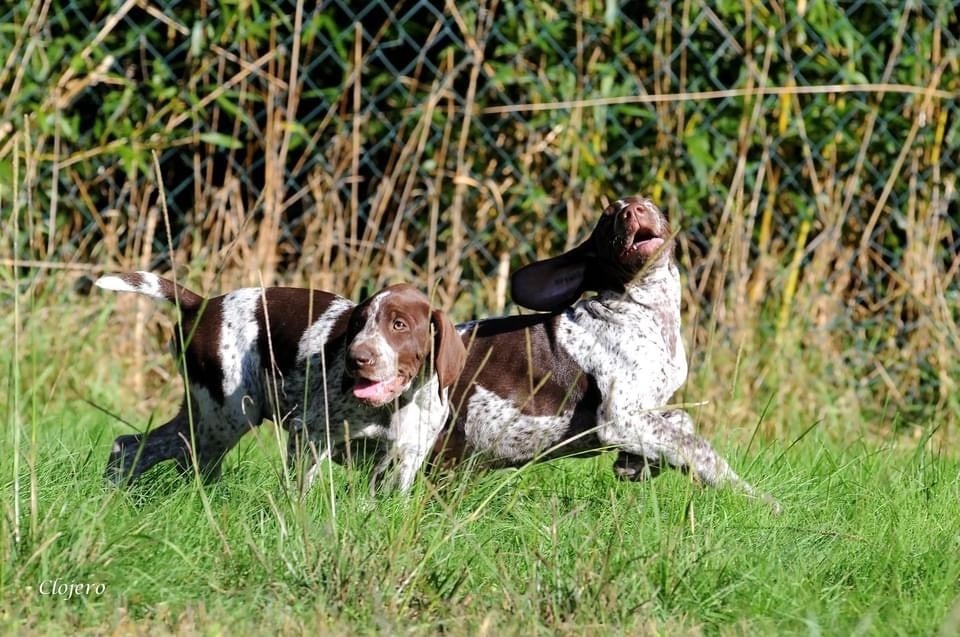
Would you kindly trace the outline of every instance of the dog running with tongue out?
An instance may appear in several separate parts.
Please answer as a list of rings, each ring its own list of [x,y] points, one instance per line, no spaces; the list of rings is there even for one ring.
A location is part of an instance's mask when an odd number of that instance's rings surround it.
[[[131,292],[170,302],[179,309],[179,321],[174,331],[173,350],[182,370],[185,390],[179,411],[170,421],[147,432],[121,435],[114,442],[105,474],[110,483],[127,483],[161,461],[174,460],[183,472],[197,471],[209,479],[218,476],[224,456],[248,430],[269,418],[288,431],[288,465],[306,471],[305,485],[312,483],[319,458],[342,459],[352,439],[371,438],[384,442],[385,453],[373,477],[376,482],[391,465],[397,469],[392,475],[401,491],[409,489],[450,409],[447,394],[463,365],[464,348],[451,321],[412,285],[391,285],[357,305],[347,299],[324,291],[280,287],[240,289],[209,299],[147,271],[103,276],[96,283],[99,288],[121,292]]]

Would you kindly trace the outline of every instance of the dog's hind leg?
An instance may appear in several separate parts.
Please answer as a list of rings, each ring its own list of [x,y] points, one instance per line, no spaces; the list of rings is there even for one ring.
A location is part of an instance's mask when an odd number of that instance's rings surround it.
[[[178,463],[185,474],[197,473],[206,481],[216,480],[220,476],[223,459],[245,434],[262,421],[262,414],[258,407],[260,400],[255,396],[251,399],[248,395],[237,392],[220,402],[212,398],[204,386],[193,386],[190,393],[193,408],[191,413],[193,427],[185,427],[185,436],[189,444],[187,448],[195,450],[193,456],[186,456]]]
[[[142,434],[130,434],[117,437],[113,445],[107,464],[104,477],[109,483],[118,484],[131,482],[159,462],[172,459],[180,464],[188,462],[189,452],[187,411],[184,406],[173,419],[163,425]]]
[[[663,469],[660,457],[646,457],[621,451],[618,456],[613,466],[614,472],[619,479],[633,481],[641,481],[657,477]],[[664,411],[659,414],[678,430],[694,436],[694,423],[686,412],[678,409]]]

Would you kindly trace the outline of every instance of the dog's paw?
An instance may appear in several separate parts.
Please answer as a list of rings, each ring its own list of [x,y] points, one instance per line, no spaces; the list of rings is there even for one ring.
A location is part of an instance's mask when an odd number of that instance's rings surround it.
[[[768,506],[771,511],[774,515],[780,515],[783,510],[781,503],[769,494],[763,493],[760,497],[761,501]]]
[[[621,480],[636,482],[645,481],[654,478],[660,474],[662,468],[659,462],[650,459],[635,455],[626,453],[621,451],[613,466],[613,471],[616,477]]]

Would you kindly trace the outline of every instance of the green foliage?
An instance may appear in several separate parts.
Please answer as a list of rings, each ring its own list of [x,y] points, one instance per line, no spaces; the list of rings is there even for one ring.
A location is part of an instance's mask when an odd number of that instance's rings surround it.
[[[460,108],[434,112],[419,166],[434,166],[429,173],[412,166],[423,180],[456,168],[462,160],[450,153],[438,158],[448,130],[464,125],[464,114],[497,105],[559,103],[561,107],[517,115],[473,117],[471,138],[497,141],[473,145],[465,159],[471,179],[512,178],[503,200],[518,226],[547,221],[572,198],[591,206],[598,196],[633,191],[663,193],[664,204],[685,212],[685,225],[709,235],[728,196],[739,187],[735,178],[742,155],[748,155],[743,174],[755,175],[765,161],[789,171],[790,188],[760,194],[786,209],[791,193],[807,188],[800,207],[815,210],[809,181],[829,175],[804,175],[801,156],[812,151],[816,167],[839,171],[841,177],[854,170],[867,116],[876,109],[884,113],[883,126],[869,138],[866,153],[881,183],[912,123],[914,106],[892,93],[881,98],[824,94],[796,97],[798,111],[784,101],[766,98],[759,119],[750,116],[755,98],[680,99],[661,105],[608,101],[668,93],[697,93],[762,84],[774,86],[894,82],[925,87],[934,72],[933,49],[956,56],[956,39],[941,41],[957,18],[940,5],[900,11],[869,3],[851,9],[819,0],[785,5],[782,11],[738,1],[716,3],[710,11],[669,9],[658,3],[563,3],[507,1],[498,6],[491,33],[479,31],[481,11],[469,4],[459,8],[469,32],[461,34],[448,16],[438,19],[452,35],[443,52],[395,49],[398,42],[424,42],[432,26],[416,19],[364,23],[367,48],[361,70],[364,104],[360,144],[369,149],[391,138],[395,147],[414,131],[435,86],[422,64],[436,65],[448,56],[459,69],[451,74]],[[74,0],[43,25],[43,48],[33,48],[23,61],[30,71],[11,96],[0,123],[32,118],[38,135],[60,134],[67,153],[98,148],[91,160],[73,163],[73,180],[62,174],[62,204],[87,209],[74,200],[76,180],[94,181],[97,173],[149,177],[150,149],[184,148],[220,165],[237,151],[255,161],[264,153],[264,108],[270,84],[259,72],[207,103],[204,98],[247,70],[236,62],[273,51],[285,60],[293,41],[293,8],[284,2],[222,2],[214,10],[179,4],[166,8],[170,21],[163,24],[138,8],[130,11],[94,45],[75,24],[91,15],[102,21],[117,8],[88,0]],[[311,68],[311,56],[324,56],[323,69],[352,70],[355,32],[343,21],[353,15],[336,4],[306,13],[300,37],[303,69]],[[300,86],[313,114],[342,109],[352,100],[341,77],[306,72]],[[461,43],[475,36],[486,47],[475,103],[461,103],[472,51]],[[304,140],[330,141],[344,131],[337,124],[327,131],[317,129],[323,117],[289,121],[297,128],[294,150],[312,148]],[[64,77],[87,84],[64,105],[55,97]],[[28,4],[16,3],[6,29],[21,37]],[[176,227],[188,223],[191,202],[170,201]],[[941,85],[949,91],[958,89],[956,62],[947,65]],[[901,205],[910,175],[902,174],[893,182],[895,205]],[[513,248],[509,234],[492,232],[490,250]],[[930,125],[922,129],[916,147],[940,146]],[[889,60],[901,21],[906,21],[904,46]],[[96,209],[115,207],[110,194],[93,193]],[[0,59],[16,52],[11,37],[0,43]],[[851,218],[859,221],[871,211],[855,200]],[[404,83],[397,83],[398,68],[416,68]],[[437,195],[449,206],[454,191],[444,187]],[[574,100],[594,101],[586,108],[562,106]],[[472,188],[465,194],[472,203],[486,195]],[[115,60],[102,73],[94,72],[109,55]],[[934,167],[921,165],[918,178],[927,179]],[[247,199],[256,202],[260,191],[255,182]],[[415,10],[433,6],[424,0],[413,3]],[[884,217],[876,230],[880,238],[888,222]],[[554,249],[569,240],[557,235]],[[440,16],[437,7],[422,15]],[[496,264],[479,262],[483,271]]]

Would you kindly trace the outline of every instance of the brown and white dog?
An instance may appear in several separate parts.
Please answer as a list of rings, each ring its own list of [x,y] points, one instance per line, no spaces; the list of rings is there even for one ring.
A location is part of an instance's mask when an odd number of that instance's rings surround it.
[[[371,438],[384,442],[387,450],[373,477],[377,478],[393,463],[399,489],[408,490],[449,414],[448,390],[463,366],[465,351],[452,323],[442,312],[432,309],[426,296],[406,283],[390,286],[357,305],[332,293],[293,288],[249,288],[208,299],[146,271],[101,277],[95,285],[108,290],[137,293],[178,304],[181,317],[172,342],[175,356],[181,362],[186,392],[180,410],[168,423],[145,433],[117,437],[107,465],[107,478],[115,482],[133,479],[158,462],[173,458],[184,471],[194,466],[206,477],[218,475],[223,457],[248,430],[269,418],[289,431],[288,464],[307,471],[307,486],[312,481],[318,458],[336,457],[352,439]]]
[[[681,283],[673,254],[673,236],[666,217],[649,199],[628,196],[607,206],[591,236],[581,245],[560,256],[528,265],[512,275],[512,296],[519,305],[550,313],[493,318],[457,326],[468,349],[466,365],[452,393],[454,418],[438,441],[436,453],[446,463],[474,455],[492,466],[513,466],[560,456],[587,455],[606,449],[620,450],[613,469],[621,479],[639,480],[657,473],[663,464],[693,473],[704,485],[730,485],[763,498],[777,511],[777,503],[742,480],[703,438],[696,435],[688,413],[665,406],[687,377],[687,362],[680,332]],[[586,290],[599,294],[577,301]]]

